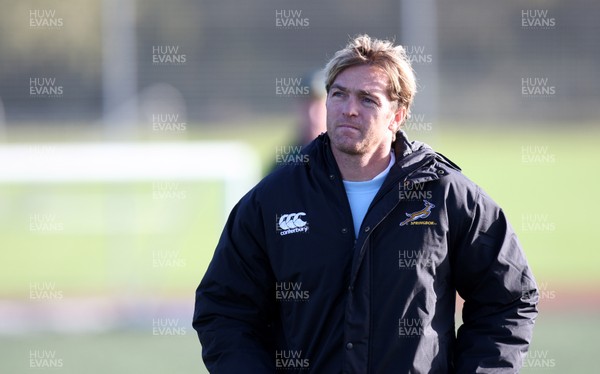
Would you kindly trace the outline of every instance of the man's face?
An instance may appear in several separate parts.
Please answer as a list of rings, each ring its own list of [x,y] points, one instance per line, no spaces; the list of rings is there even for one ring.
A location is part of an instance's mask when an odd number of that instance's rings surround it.
[[[390,149],[393,136],[398,129],[406,112],[404,108],[389,100],[387,93],[388,91],[389,79],[382,69],[367,65],[360,65],[347,68],[339,73],[330,88],[326,101],[327,113],[327,130],[333,147],[341,152],[352,155],[372,154],[378,150],[386,151]]]

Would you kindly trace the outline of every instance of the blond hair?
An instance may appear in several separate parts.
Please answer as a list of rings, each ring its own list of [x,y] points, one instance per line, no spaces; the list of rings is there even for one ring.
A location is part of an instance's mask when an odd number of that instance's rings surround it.
[[[333,57],[327,64],[325,68],[325,75],[326,91],[328,92],[338,74],[350,67],[361,65],[369,65],[378,67],[384,71],[388,77],[390,82],[388,90],[388,95],[390,99],[405,107],[408,119],[416,90],[416,78],[409,59],[404,48],[400,45],[394,46],[392,41],[375,39],[364,34],[356,37],[349,42],[344,49],[337,51]]]

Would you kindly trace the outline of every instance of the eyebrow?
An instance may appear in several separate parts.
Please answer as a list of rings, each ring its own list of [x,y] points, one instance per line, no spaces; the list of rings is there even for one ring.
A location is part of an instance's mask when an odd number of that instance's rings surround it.
[[[364,90],[359,90],[357,91],[360,96],[367,96],[378,97],[370,91]],[[348,92],[350,90],[346,87],[342,86],[338,84],[333,84],[331,87],[331,89],[338,89],[344,92]]]

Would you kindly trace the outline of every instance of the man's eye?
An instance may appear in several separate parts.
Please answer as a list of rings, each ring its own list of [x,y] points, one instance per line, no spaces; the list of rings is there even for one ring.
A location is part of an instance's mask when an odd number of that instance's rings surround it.
[[[332,93],[332,97],[340,97],[344,94],[343,93],[339,91],[336,91]]]
[[[369,104],[376,104],[378,103],[374,100],[370,98],[366,97],[365,98],[364,96],[363,101]]]

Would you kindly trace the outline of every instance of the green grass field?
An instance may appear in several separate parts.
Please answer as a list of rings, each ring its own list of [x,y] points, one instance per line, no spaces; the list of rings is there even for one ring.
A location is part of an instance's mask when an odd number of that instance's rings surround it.
[[[164,336],[153,336],[149,333],[124,331],[120,332],[79,335],[36,335],[12,337],[4,337],[0,339],[0,348],[2,355],[0,366],[2,373],[21,373],[58,372],[68,374],[93,373],[207,373],[201,362],[199,345],[193,331],[181,336],[170,337]],[[575,373],[591,373],[596,366],[596,333],[600,325],[600,318],[597,313],[574,313],[567,316],[558,315],[541,316],[537,323],[534,341],[530,348],[530,354],[521,373],[546,373],[550,374]],[[62,360],[62,368],[30,368],[30,350],[38,351],[53,350],[57,358]]]
[[[38,293],[45,282],[52,284],[68,301],[91,296],[118,299],[191,300],[196,286],[209,262],[226,214],[221,208],[224,198],[221,183],[188,183],[169,185],[178,197],[156,199],[154,183],[121,184],[26,185],[22,184],[0,185],[0,300],[18,301],[38,307],[46,301],[31,299],[32,285]],[[600,282],[596,264],[600,262],[600,246],[594,235],[596,221],[592,216],[600,207],[600,201],[593,196],[600,184],[600,177],[594,172],[600,157],[596,142],[599,133],[586,130],[567,132],[505,130],[498,126],[491,130],[475,130],[444,124],[439,131],[409,133],[411,138],[424,140],[462,167],[464,173],[484,188],[505,210],[519,236],[538,281],[545,293],[532,351],[536,352],[525,372],[587,372],[595,366],[592,350],[596,340],[593,334],[600,326],[597,310],[581,310],[579,305],[565,305],[568,294],[575,292],[594,299]],[[129,322],[122,329],[94,334],[53,334],[0,335],[0,372],[58,371],[64,373],[127,373],[200,372],[200,347],[190,325],[180,336],[153,336],[150,322]],[[243,140],[255,147],[266,168],[274,163],[275,147],[289,144],[292,124],[289,120],[267,119],[257,125],[247,124],[231,128],[204,126],[185,134],[188,140]],[[12,134],[11,141],[43,142],[89,140],[97,136],[89,131],[56,131],[52,133],[41,131]],[[37,349],[54,351],[65,362],[62,368],[29,368],[29,351]],[[47,217],[58,229],[42,232],[32,230],[32,217]],[[140,140],[160,140],[155,133]]]

